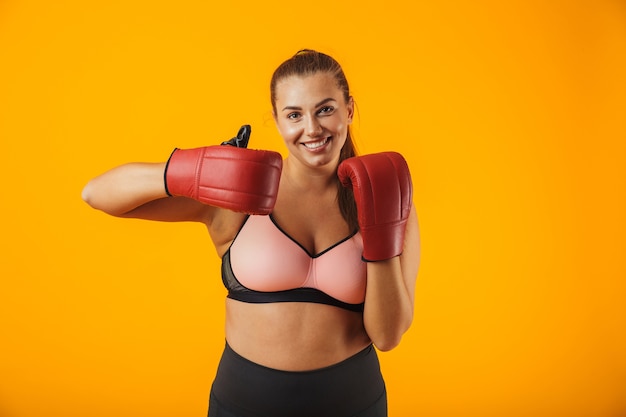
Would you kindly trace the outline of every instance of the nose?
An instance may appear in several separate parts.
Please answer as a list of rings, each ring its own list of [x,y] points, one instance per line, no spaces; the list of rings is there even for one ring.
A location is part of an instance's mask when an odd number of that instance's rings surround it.
[[[306,132],[307,136],[312,137],[316,137],[322,134],[323,130],[322,126],[321,125],[318,120],[314,117],[310,117],[307,121],[306,128]]]

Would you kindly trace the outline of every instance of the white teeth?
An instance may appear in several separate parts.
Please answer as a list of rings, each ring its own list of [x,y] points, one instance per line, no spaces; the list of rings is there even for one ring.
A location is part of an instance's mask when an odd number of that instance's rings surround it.
[[[328,138],[326,138],[317,142],[307,143],[302,144],[309,149],[315,149],[320,147],[324,145],[328,142]]]

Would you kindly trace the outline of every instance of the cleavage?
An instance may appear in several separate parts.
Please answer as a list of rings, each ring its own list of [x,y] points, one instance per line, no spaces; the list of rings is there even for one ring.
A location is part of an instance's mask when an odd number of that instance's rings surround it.
[[[275,214],[271,214],[270,219],[279,230],[304,250],[310,257],[314,258],[319,256],[341,243],[351,236],[344,222],[339,229],[339,227],[332,229],[335,231],[327,233],[331,238],[324,237],[324,231],[316,230],[314,226],[306,227],[295,227],[296,221],[293,227],[288,221],[286,227],[280,216],[277,221]],[[326,230],[331,230],[331,227],[326,226]],[[337,233],[336,230],[341,230],[341,233]]]

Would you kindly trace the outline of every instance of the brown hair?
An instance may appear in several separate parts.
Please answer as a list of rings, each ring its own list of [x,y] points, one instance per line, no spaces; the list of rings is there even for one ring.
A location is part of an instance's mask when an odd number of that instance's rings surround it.
[[[323,72],[331,74],[336,81],[338,87],[342,92],[347,104],[350,100],[350,92],[347,79],[339,63],[331,57],[323,53],[308,49],[304,49],[299,51],[293,56],[284,62],[275,70],[271,79],[270,88],[271,103],[275,114],[276,112],[276,86],[280,80],[293,76],[298,76],[302,77],[315,74],[319,72]],[[356,230],[358,226],[356,206],[352,190],[342,186],[337,178],[338,195],[337,200],[342,215],[352,230]],[[340,153],[339,163],[346,159],[357,155],[357,151],[353,141],[350,126],[348,130],[346,141]]]

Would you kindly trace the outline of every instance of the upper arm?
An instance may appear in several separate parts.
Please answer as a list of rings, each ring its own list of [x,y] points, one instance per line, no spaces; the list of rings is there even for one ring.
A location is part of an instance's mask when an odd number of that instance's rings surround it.
[[[235,237],[244,221],[246,214],[207,205],[186,197],[166,197],[146,203],[119,217],[173,222],[180,221],[193,221],[200,222],[205,224],[218,255],[221,258]]]
[[[119,217],[171,222],[182,221],[195,221],[210,224],[211,219],[216,209],[215,207],[206,205],[190,198],[184,197],[164,197],[147,202],[119,216]]]

